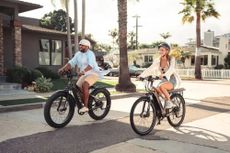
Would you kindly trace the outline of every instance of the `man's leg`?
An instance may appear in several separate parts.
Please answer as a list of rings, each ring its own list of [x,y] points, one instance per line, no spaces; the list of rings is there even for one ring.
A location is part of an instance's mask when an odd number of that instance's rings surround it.
[[[83,98],[82,96],[84,104],[84,106],[88,108],[89,93],[89,88],[90,86],[88,82],[86,81],[84,81],[82,85]]]
[[[84,107],[79,111],[85,112],[88,111],[88,107],[89,93],[89,87],[93,85],[98,79],[98,75],[92,74],[85,76],[84,79],[83,84],[82,82],[81,89],[83,94],[82,97],[84,103]]]

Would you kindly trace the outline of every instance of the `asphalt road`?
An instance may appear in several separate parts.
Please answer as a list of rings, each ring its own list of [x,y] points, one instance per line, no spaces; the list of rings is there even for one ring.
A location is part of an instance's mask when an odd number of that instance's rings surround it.
[[[223,117],[219,119],[219,114],[223,116],[222,114],[228,115],[230,110],[230,97],[226,96],[229,92],[229,85],[223,84],[204,84],[189,82],[185,82],[187,94],[185,94],[187,106],[185,120],[181,128],[176,131],[168,130],[170,127],[166,120],[165,120],[155,127],[154,131],[147,136],[141,137],[134,133],[129,124],[129,112],[132,104],[137,97],[133,97],[118,99],[112,101],[112,109],[106,118],[101,121],[94,121],[87,115],[83,116],[75,115],[70,124],[64,128],[56,130],[49,127],[44,121],[42,109],[4,113],[0,113],[0,153],[83,153],[98,150],[109,147],[116,144],[130,142],[135,143],[135,140],[144,141],[144,144],[137,144],[137,146],[141,146],[141,148],[150,141],[156,143],[155,140],[161,140],[165,142],[169,140],[177,140],[182,143],[189,142],[189,144],[196,144],[203,147],[213,149],[213,152],[230,152],[230,138],[228,118]],[[200,124],[197,127],[190,123],[198,123]],[[154,145],[152,144],[145,148],[150,148]],[[221,130],[223,131],[228,134],[221,134]],[[207,130],[210,128],[215,128],[215,130]],[[202,123],[206,124],[203,128]],[[165,148],[168,146],[164,146],[161,148]]]
[[[134,138],[139,138],[149,140],[158,140],[162,139],[160,133],[166,129],[170,127],[167,122],[168,121],[163,121],[161,125],[157,125],[155,129],[151,134],[147,136],[141,137],[135,134],[132,130],[129,124],[129,119],[128,113],[121,116],[123,117],[117,117],[114,119],[109,119],[103,122],[93,122],[87,118],[88,122],[86,124],[80,125],[73,124],[61,129],[38,133],[27,136],[14,138],[4,141],[0,143],[0,153],[82,153],[89,152],[106,147],[122,142],[130,140]],[[220,102],[213,103],[203,102],[198,103],[187,106],[187,112],[184,124],[185,123],[200,119],[220,113],[230,111],[230,105],[224,105]],[[28,111],[28,115],[36,110]],[[115,114],[119,112],[111,111]],[[73,120],[78,118],[74,117]]]

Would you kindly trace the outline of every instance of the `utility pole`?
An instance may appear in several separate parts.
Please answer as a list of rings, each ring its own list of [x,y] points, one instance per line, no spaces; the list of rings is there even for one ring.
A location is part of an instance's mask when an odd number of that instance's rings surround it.
[[[141,25],[138,25],[138,18],[140,18],[140,16],[136,15],[132,17],[136,18],[136,25],[134,26],[136,29],[136,49],[138,49],[138,27],[141,27]]]

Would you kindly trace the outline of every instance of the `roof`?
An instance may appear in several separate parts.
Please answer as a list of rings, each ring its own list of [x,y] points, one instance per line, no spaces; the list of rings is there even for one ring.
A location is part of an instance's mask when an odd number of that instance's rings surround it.
[[[9,8],[13,8],[13,6],[16,6],[14,5],[18,6],[18,13],[22,13],[28,11],[34,10],[35,9],[42,8],[43,6],[36,4],[22,1],[16,0],[1,0],[0,5],[2,6],[1,11],[2,12],[4,12],[8,14],[9,12]]]
[[[35,31],[33,32],[45,33],[56,34],[63,35],[67,35],[67,32],[63,32],[51,29],[45,28],[39,26],[24,24],[22,26],[22,30]],[[87,38],[91,43],[92,45],[96,43],[95,40],[91,39],[91,38],[86,36],[86,40]],[[72,35],[73,37],[73,34]]]
[[[201,45],[202,48],[210,49],[219,51],[219,48],[211,46],[207,46]]]
[[[39,26],[29,25],[24,25],[26,24],[22,25],[22,29],[31,31],[40,32],[47,33],[58,34],[65,35],[68,33],[64,32],[63,32],[55,30],[44,28],[43,28]]]

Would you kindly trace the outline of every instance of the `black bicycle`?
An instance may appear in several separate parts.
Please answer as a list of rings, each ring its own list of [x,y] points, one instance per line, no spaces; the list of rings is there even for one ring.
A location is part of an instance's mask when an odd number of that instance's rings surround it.
[[[75,85],[75,81],[73,81],[73,76],[71,72],[67,72],[65,73],[68,79],[68,83],[65,89],[55,92],[47,101],[44,107],[44,117],[47,123],[52,127],[57,128],[61,128],[65,126],[70,122],[73,117],[75,110],[75,106],[77,106],[79,115],[83,115],[85,113],[80,113],[79,111],[83,106],[82,98],[82,93],[79,87]],[[89,110],[88,113],[90,117],[96,120],[100,120],[104,118],[108,113],[110,109],[111,105],[111,100],[110,93],[106,88],[102,87],[91,86],[90,89],[90,93],[88,105]]]
[[[145,78],[141,79],[145,82],[145,89],[147,92],[145,95],[137,99],[134,103],[131,109],[130,116],[130,121],[132,129],[138,134],[141,135],[145,135],[149,134],[157,123],[160,124],[160,121],[164,119],[166,117],[170,125],[174,127],[177,127],[181,125],[185,117],[185,112],[186,110],[185,105],[185,101],[183,97],[183,91],[186,89],[182,88],[176,89],[169,91],[171,99],[175,106],[171,109],[165,109],[165,101],[161,95],[159,95],[155,87],[153,87],[153,83],[155,80],[159,80],[159,77],[154,77],[150,76]]]

